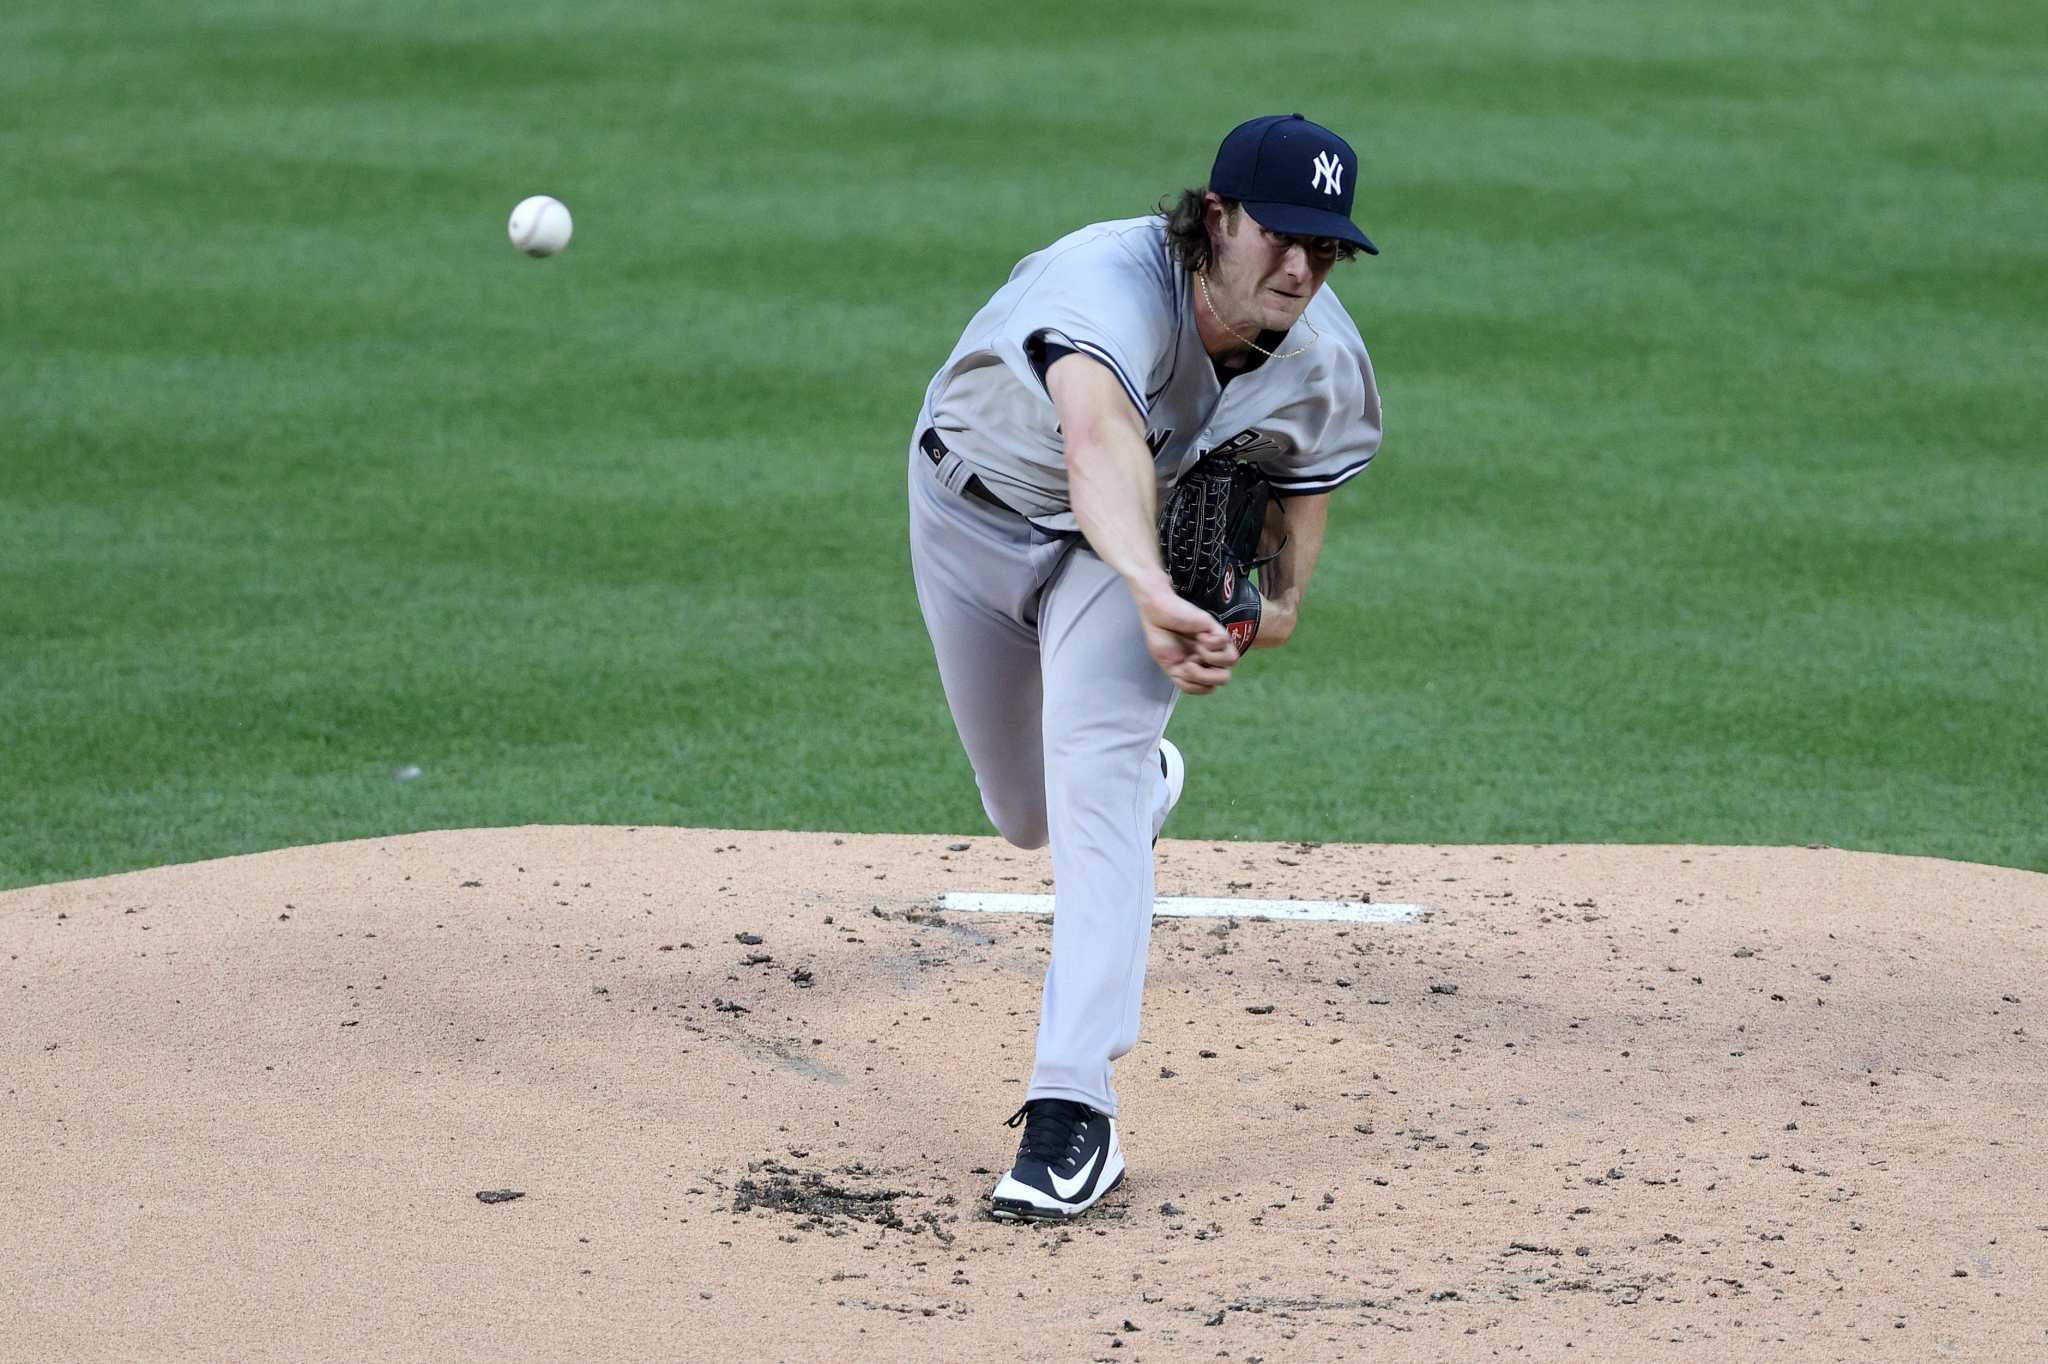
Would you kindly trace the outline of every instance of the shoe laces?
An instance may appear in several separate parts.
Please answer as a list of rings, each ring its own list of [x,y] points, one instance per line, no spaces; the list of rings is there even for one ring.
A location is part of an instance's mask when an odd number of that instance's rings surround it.
[[[1005,1122],[1010,1127],[1024,1126],[1024,1134],[1020,1149],[1020,1157],[1027,1157],[1055,1166],[1066,1163],[1077,1153],[1082,1129],[1095,1115],[1093,1109],[1075,1102],[1056,1099],[1029,1100]]]

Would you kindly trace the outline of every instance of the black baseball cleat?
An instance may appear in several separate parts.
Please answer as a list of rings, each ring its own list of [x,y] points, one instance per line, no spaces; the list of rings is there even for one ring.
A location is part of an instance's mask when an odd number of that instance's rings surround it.
[[[1057,1099],[1031,1099],[1007,1120],[1006,1126],[1024,1125],[1024,1135],[1014,1169],[993,1190],[991,1215],[998,1220],[1064,1220],[1078,1216],[1120,1184],[1126,1172],[1113,1118],[1080,1103]]]

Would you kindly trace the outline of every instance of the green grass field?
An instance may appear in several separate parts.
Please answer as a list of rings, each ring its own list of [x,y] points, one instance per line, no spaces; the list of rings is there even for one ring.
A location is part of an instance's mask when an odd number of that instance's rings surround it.
[[[25,2],[0,42],[0,160],[9,244],[0,295],[0,886],[370,834],[530,822],[985,832],[914,605],[904,543],[903,444],[929,373],[1017,257],[1081,222],[1130,215],[1205,174],[1218,137],[1243,116],[1298,109],[1345,132],[1363,156],[1357,217],[1385,250],[1334,279],[1372,348],[1388,407],[1382,459],[1341,494],[1301,635],[1174,720],[1194,767],[1176,835],[1364,841],[1816,842],[2048,869],[2047,179],[2044,32],[2029,4],[1741,3],[1701,10],[1574,0],[1377,7],[1053,4],[931,14],[920,4],[650,5],[587,0]],[[542,191],[571,204],[578,234],[555,261],[519,258],[502,231],[513,202]]]

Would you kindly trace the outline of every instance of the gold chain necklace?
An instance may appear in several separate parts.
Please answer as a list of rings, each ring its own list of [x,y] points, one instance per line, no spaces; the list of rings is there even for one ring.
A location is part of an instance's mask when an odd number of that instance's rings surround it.
[[[1284,353],[1276,353],[1259,346],[1256,341],[1239,333],[1221,318],[1210,297],[1205,272],[1196,270],[1195,274],[1205,304],[1216,322],[1234,338],[1269,358],[1286,359],[1297,357],[1320,340],[1320,333],[1305,315],[1305,309],[1301,320],[1307,325],[1312,335],[1311,340],[1298,348]]]

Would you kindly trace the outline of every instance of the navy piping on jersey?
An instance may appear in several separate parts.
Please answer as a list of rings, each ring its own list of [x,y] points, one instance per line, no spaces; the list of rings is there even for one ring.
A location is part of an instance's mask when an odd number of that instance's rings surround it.
[[[1073,339],[1076,350],[1100,361],[1111,369],[1143,419],[1149,419],[1149,404],[1143,397],[1140,390],[1134,385],[1121,367],[1105,350],[1086,341]]]
[[[1274,491],[1281,496],[1310,494],[1334,490],[1364,470],[1374,458],[1369,456],[1333,473],[1311,476],[1292,476],[1268,475],[1268,481],[1274,485]]]
[[[1078,353],[1071,347],[1047,339],[1041,334],[1027,344],[1026,353],[1042,385],[1046,383],[1046,376],[1053,363],[1067,355]]]
[[[1077,341],[1071,346],[1049,339],[1047,332],[1040,330],[1027,338],[1024,350],[1042,386],[1046,385],[1046,376],[1053,363],[1068,354],[1083,354],[1098,361],[1111,370],[1143,419],[1149,419],[1149,402],[1141,400],[1124,372],[1108,354],[1099,347],[1087,342]]]

